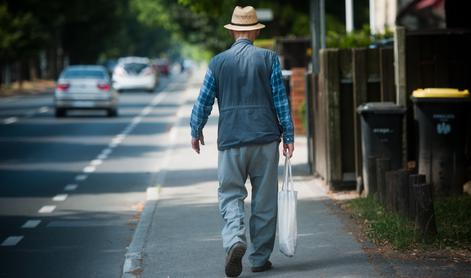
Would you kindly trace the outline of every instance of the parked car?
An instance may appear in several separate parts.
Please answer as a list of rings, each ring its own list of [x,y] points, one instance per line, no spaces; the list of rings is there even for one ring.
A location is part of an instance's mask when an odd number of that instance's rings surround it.
[[[55,90],[54,97],[55,113],[56,117],[61,117],[65,116],[67,110],[76,109],[106,109],[108,116],[117,116],[118,94],[111,86],[111,80],[106,68],[102,66],[92,65],[77,65],[75,66],[70,66],[63,70],[59,77]]]
[[[153,93],[155,89],[159,82],[159,74],[152,65],[150,59],[141,57],[127,57],[119,59],[112,76],[113,86],[117,91],[128,89],[143,89]]]
[[[163,58],[159,58],[154,60],[154,64],[159,72],[160,72],[160,74],[167,76],[170,74],[170,63],[168,60],[168,59]]]

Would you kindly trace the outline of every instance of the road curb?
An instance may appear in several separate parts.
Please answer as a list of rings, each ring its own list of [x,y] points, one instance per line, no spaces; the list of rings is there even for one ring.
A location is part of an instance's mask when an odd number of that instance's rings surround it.
[[[148,188],[146,194],[146,202],[145,204],[131,242],[127,249],[121,277],[124,278],[135,278],[139,277],[143,270],[143,253],[145,245],[154,217],[159,198],[161,188],[166,176],[167,168],[171,154],[174,149],[177,137],[178,129],[183,123],[184,116],[182,112],[187,101],[187,96],[190,89],[187,84],[184,89],[184,95],[182,99],[182,105],[177,112],[177,120],[169,132],[169,141],[170,143],[164,155],[163,161],[159,167],[159,171],[155,173],[156,176],[154,185]]]

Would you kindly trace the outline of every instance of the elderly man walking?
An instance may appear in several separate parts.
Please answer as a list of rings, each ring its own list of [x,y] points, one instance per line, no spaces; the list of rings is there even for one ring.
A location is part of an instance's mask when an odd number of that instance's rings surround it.
[[[294,150],[293,124],[277,55],[271,51],[253,46],[253,42],[265,26],[259,23],[254,7],[235,7],[232,17],[231,23],[223,26],[230,31],[235,40],[231,48],[217,55],[211,60],[198,98],[193,108],[191,119],[192,148],[200,154],[200,144],[204,146],[203,128],[206,123],[216,98],[219,106],[218,140],[218,176],[219,184],[218,193],[220,213],[224,220],[222,232],[223,246],[226,251],[225,274],[230,277],[238,277],[242,271],[242,260],[247,248],[244,200],[247,196],[246,181],[249,176],[252,188],[251,213],[249,224],[251,244],[249,251],[249,259],[254,273],[269,270],[272,266],[269,258],[273,250],[276,230],[278,182],[279,142],[283,136],[283,155],[291,157]]]

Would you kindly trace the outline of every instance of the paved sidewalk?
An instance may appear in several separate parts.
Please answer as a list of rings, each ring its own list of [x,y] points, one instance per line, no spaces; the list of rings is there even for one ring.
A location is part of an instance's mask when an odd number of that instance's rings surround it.
[[[174,140],[168,153],[168,161],[160,162],[167,166],[159,173],[160,192],[157,206],[154,212],[144,246],[141,277],[151,278],[158,277],[224,277],[224,265],[225,255],[220,234],[222,223],[217,204],[217,151],[216,144],[217,122],[217,106],[214,107],[213,112],[204,131],[206,142],[199,156],[193,152],[190,146],[189,116],[202,79],[200,73],[195,75],[187,90],[188,99],[180,112],[181,119],[177,124],[173,134]],[[379,276],[368,262],[368,258],[352,235],[345,230],[340,220],[328,207],[331,202],[327,197],[321,182],[307,175],[306,152],[306,138],[297,137],[293,162],[295,181],[295,188],[299,191],[298,216],[298,231],[299,235],[297,254],[292,258],[283,256],[276,245],[271,260],[274,266],[272,270],[262,273],[251,273],[248,261],[244,257],[244,269],[240,277],[375,277]],[[246,202],[246,212],[250,212],[250,195]],[[280,174],[284,159],[280,158]]]

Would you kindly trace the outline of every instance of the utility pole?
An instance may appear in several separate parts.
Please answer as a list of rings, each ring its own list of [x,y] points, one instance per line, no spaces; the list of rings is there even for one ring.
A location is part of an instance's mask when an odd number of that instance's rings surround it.
[[[314,74],[319,74],[320,69],[319,58],[319,51],[321,48],[325,48],[325,0],[310,0],[310,21],[312,52],[312,63],[313,67],[312,69]]]
[[[346,29],[347,33],[351,33],[354,29],[354,13],[353,4],[353,0],[345,0],[346,22]]]
[[[370,30],[371,34],[376,34],[376,14],[375,1],[377,0],[369,0],[369,8],[370,26]]]

